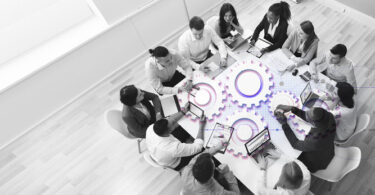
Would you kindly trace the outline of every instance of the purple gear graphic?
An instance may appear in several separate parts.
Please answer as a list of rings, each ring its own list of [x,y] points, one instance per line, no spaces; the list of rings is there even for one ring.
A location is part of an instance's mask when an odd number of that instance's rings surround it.
[[[223,83],[225,83],[226,93],[232,97],[232,103],[238,103],[238,106],[242,108],[246,106],[246,107],[251,108],[254,106],[259,107],[262,102],[266,102],[268,97],[271,93],[271,89],[274,87],[273,76],[265,65],[256,63],[252,61],[243,61],[242,63],[238,63],[232,66],[230,70],[230,74],[228,75]]]
[[[207,120],[212,121],[216,118],[220,116],[222,112],[225,108],[225,104],[224,104],[227,100],[227,96],[223,93],[223,89],[222,89],[217,81],[211,79],[205,75],[201,72],[194,72],[194,78],[193,82],[194,86],[199,88],[198,92],[194,96],[190,93],[185,93],[178,96],[180,103],[185,103],[189,101],[196,105],[204,110]],[[194,121],[199,120],[197,116],[188,113],[185,117],[187,117]],[[203,100],[198,96],[204,96]]]
[[[249,158],[244,144],[248,141],[258,133],[268,126],[264,121],[264,118],[258,113],[252,110],[248,112],[248,109],[241,109],[243,110],[238,112],[226,118],[226,123],[234,128],[232,136],[227,149],[227,152],[232,153],[234,157],[240,157],[244,159]]]

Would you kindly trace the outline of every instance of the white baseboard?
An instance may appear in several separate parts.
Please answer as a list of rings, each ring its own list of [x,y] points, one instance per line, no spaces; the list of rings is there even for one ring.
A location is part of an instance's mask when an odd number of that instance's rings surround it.
[[[318,2],[328,7],[341,13],[354,19],[367,26],[371,28],[375,28],[375,26],[372,24],[375,24],[375,18],[372,17],[364,13],[359,11],[340,2],[335,0],[315,0]]]

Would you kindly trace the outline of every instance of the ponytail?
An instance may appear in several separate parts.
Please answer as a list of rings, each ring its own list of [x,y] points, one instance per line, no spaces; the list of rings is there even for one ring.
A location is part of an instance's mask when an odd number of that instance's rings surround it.
[[[168,49],[162,46],[159,46],[154,49],[150,49],[148,50],[151,55],[151,56],[158,57],[166,57],[169,53]]]
[[[278,16],[283,20],[287,21],[290,20],[291,14],[289,6],[289,4],[283,1],[279,2],[281,3],[276,3],[270,6],[268,11],[272,12],[277,16]]]

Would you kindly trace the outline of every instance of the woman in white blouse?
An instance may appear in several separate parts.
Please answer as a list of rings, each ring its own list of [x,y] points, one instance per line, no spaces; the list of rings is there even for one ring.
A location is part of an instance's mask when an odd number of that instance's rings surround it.
[[[305,21],[301,23],[299,27],[290,34],[285,42],[282,47],[287,49],[293,53],[292,57],[291,58],[294,62],[295,63],[287,67],[288,70],[292,70],[297,67],[308,63],[314,58],[316,57],[318,46],[319,39],[315,33],[313,24],[309,21]]]

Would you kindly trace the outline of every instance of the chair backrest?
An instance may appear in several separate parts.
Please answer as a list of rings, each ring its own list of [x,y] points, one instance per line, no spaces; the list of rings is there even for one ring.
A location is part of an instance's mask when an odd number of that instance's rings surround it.
[[[334,157],[326,169],[317,171],[317,172],[311,174],[313,175],[327,181],[334,182],[336,182],[340,180],[347,174],[358,167],[360,163],[361,159],[361,150],[357,147],[349,147],[345,148],[343,147],[335,146],[335,155]]]
[[[355,130],[353,134],[347,139],[344,141],[335,141],[336,144],[341,144],[339,145],[345,144],[353,137],[358,134],[366,130],[369,124],[371,119],[369,114],[365,113],[363,113],[357,117],[357,120]]]
[[[153,159],[148,151],[147,151],[145,152],[144,152],[143,156],[146,162],[152,166],[158,168],[164,168],[164,167],[160,165]]]
[[[360,115],[359,115],[357,119],[357,122],[355,131],[353,135],[355,135],[367,129],[368,126],[370,122],[370,118],[369,114],[364,113]]]
[[[111,126],[111,128],[117,131],[126,137],[130,139],[133,139],[137,137],[135,137],[129,133],[128,129],[125,123],[122,118],[122,112],[119,110],[110,110],[105,113],[107,123]]]
[[[210,26],[212,29],[216,29],[215,28],[216,23],[219,18],[219,16],[214,16],[210,17],[206,22],[206,25]]]

